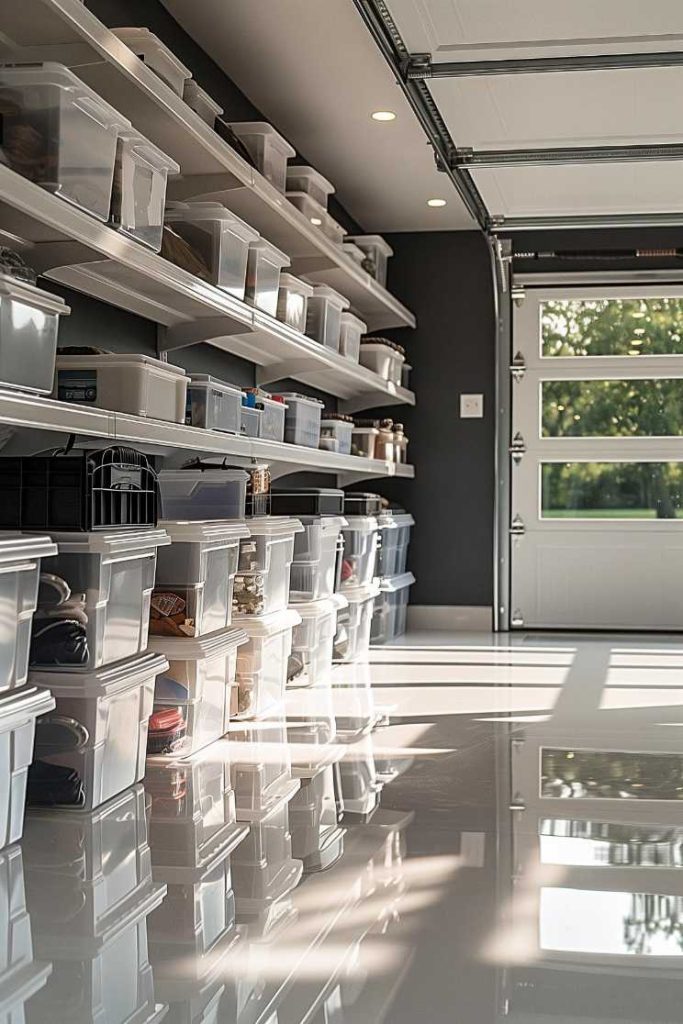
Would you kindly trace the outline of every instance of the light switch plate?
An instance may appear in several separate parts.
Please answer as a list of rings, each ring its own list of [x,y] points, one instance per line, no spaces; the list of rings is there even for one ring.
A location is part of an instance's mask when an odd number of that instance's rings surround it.
[[[483,394],[466,394],[462,393],[460,396],[460,418],[483,418],[484,412],[484,398]]]

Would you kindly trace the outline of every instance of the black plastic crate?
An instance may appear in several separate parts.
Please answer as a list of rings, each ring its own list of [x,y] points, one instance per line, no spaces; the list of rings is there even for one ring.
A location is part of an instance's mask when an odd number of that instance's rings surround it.
[[[343,515],[344,501],[344,494],[342,490],[327,488],[283,488],[272,490],[272,514],[280,516],[298,516]]]
[[[377,516],[381,511],[383,500],[382,496],[369,492],[346,492],[344,496],[344,505],[343,510],[345,515]]]
[[[145,455],[127,447],[112,447],[102,450],[37,456],[0,458],[0,486],[3,496],[0,506],[0,529],[83,531],[156,526],[160,507],[158,482],[156,473]]]

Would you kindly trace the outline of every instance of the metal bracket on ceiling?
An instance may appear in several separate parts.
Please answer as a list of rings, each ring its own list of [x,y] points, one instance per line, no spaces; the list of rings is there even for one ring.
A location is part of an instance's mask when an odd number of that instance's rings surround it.
[[[473,169],[530,166],[563,165],[587,163],[593,164],[674,161],[683,160],[683,143],[665,144],[613,146],[553,147],[545,148],[477,151],[470,148],[457,148],[452,157],[451,167]]]
[[[506,217],[498,215],[491,218],[489,229],[492,234],[508,234],[520,231],[529,231],[566,229],[649,228],[683,227],[683,212],[660,214],[656,213],[559,216],[521,217]]]
[[[408,74],[418,78],[444,78],[477,77],[523,74],[568,73],[587,71],[601,71],[683,66],[683,51],[664,51],[664,52],[581,55],[490,60],[431,63],[431,59],[424,72],[420,74],[420,65],[416,63],[414,74],[411,64],[407,65]],[[427,55],[413,55],[417,58]]]
[[[424,80],[432,77],[433,71],[431,53],[416,53],[410,55],[401,62],[402,70],[405,81],[415,81]]]

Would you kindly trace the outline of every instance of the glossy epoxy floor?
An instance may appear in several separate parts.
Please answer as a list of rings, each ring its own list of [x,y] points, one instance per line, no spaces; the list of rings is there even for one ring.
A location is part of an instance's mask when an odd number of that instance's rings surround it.
[[[7,943],[0,969],[0,1011],[15,1024],[24,1008],[28,1024],[60,1022],[210,1024],[477,1024],[605,1024],[611,1022],[671,1024],[683,1020],[683,652],[674,637],[435,636],[372,653],[371,665],[336,671],[332,688],[291,691],[285,717],[241,728],[188,765],[152,766],[145,782],[94,813],[61,812],[30,814],[23,843],[4,852],[0,861],[0,903]]]

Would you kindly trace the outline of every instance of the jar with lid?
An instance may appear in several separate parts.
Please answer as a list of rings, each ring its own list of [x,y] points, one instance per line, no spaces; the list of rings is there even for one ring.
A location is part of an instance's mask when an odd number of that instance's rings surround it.
[[[401,423],[394,423],[394,437],[395,457],[397,462],[407,464],[407,449],[408,439],[405,435],[404,430],[404,425]]]
[[[397,461],[394,439],[394,434],[393,421],[390,419],[382,419],[379,425],[379,434],[376,440],[375,453],[375,458],[384,461],[390,462]]]

